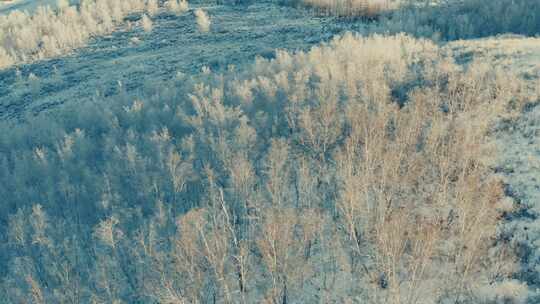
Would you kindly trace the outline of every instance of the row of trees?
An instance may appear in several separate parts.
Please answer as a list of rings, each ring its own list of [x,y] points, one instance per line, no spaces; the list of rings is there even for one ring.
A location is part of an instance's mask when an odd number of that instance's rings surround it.
[[[465,1],[457,0],[438,1],[436,6],[433,1],[413,1],[411,5],[404,5],[398,10],[393,11],[389,14],[383,15],[378,25],[374,26],[378,31],[394,33],[405,32],[412,34],[418,37],[425,37],[443,41],[465,39],[472,39],[510,33],[532,36],[540,34],[540,2],[525,0],[469,0]]]
[[[198,76],[178,78],[135,96],[122,92],[101,102],[64,108],[59,113],[14,126],[2,125],[0,136],[0,303],[203,303],[495,303],[502,301],[521,303],[527,298],[527,285],[510,279],[518,267],[511,238],[506,238],[500,222],[515,206],[504,194],[502,181],[490,170],[494,151],[486,135],[497,120],[513,120],[525,103],[539,100],[518,81],[486,64],[478,62],[463,70],[435,44],[403,35],[360,37],[348,34],[304,53],[277,52],[275,60],[257,59],[253,65],[221,74],[206,72]]]

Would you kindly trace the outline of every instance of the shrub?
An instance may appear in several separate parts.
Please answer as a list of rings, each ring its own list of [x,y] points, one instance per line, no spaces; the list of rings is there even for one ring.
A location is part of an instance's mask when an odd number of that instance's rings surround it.
[[[66,8],[70,6],[70,4],[68,0],[57,0],[57,7],[61,10]]]
[[[153,23],[151,19],[145,14],[144,13],[141,19],[141,24],[145,32],[149,32],[152,31],[153,25]]]
[[[211,22],[206,12],[201,9],[197,9],[194,13],[196,17],[196,21],[199,29],[202,32],[208,32],[210,29]]]
[[[187,11],[188,11],[188,2],[185,0],[169,0],[165,2],[165,6],[167,10],[176,14],[181,14]]]
[[[4,48],[0,47],[0,69],[2,69],[11,66],[13,63],[14,65],[14,60],[12,58],[7,52]]]

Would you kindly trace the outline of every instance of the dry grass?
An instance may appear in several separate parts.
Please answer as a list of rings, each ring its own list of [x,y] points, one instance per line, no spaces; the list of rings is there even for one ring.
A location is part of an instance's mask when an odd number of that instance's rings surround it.
[[[328,15],[347,16],[375,17],[383,12],[397,8],[398,4],[398,0],[301,0],[302,4],[312,7],[321,12]]]
[[[48,7],[39,6],[33,15],[16,10],[7,15],[0,15],[0,69],[9,67],[15,64],[25,63],[58,56],[68,53],[75,49],[83,46],[93,37],[111,32],[123,23],[126,16],[135,13],[147,13],[151,17],[160,11],[157,0],[124,0],[118,1],[96,0],[88,0],[83,2],[78,6],[70,6],[65,1],[56,11]],[[177,13],[187,10],[187,2],[168,1],[165,8]],[[142,22],[145,31],[151,30],[151,21],[147,16]]]

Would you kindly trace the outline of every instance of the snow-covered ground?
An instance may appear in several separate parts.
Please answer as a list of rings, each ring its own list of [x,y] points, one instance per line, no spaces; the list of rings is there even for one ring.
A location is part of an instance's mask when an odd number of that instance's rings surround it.
[[[499,139],[501,172],[505,177],[505,181],[510,185],[508,190],[520,203],[522,210],[512,221],[509,230],[515,239],[517,245],[522,248],[522,260],[527,271],[523,273],[524,278],[535,286],[540,286],[540,107],[536,106],[522,116],[517,125],[511,126],[502,133]]]
[[[520,250],[524,271],[519,275],[533,286],[540,286],[540,106],[532,105],[518,119],[517,123],[512,123],[502,126],[496,134],[496,141],[498,145],[499,155],[498,168],[508,186],[507,192],[517,200],[520,206],[520,211],[511,217],[507,229],[508,233]],[[526,38],[518,36],[500,36],[502,37],[452,42],[447,46],[456,54],[457,60],[466,63],[475,58],[485,60],[491,64],[500,67],[505,71],[527,79],[530,87],[540,92],[540,38]],[[536,293],[536,301],[540,301],[540,292],[537,288]]]
[[[468,61],[474,58],[488,62],[494,65],[513,72],[527,79],[536,80],[540,77],[540,38],[529,37],[525,37],[517,35],[503,35],[498,37],[473,40],[462,40],[449,43],[447,47],[451,49],[457,54],[457,59],[463,61]]]

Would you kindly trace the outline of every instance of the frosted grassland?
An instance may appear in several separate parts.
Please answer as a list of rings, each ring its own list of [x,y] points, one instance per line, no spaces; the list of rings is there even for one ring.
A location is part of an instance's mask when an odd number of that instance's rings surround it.
[[[539,39],[512,35],[473,39],[508,32],[523,34],[539,33],[531,2],[513,1],[518,9],[504,18],[487,18],[485,12],[495,12],[508,1],[472,1],[465,7],[409,7],[374,19],[322,17],[302,6],[279,6],[274,1],[236,4],[190,3],[192,10],[203,9],[211,23],[206,33],[194,14],[147,13],[152,25],[149,32],[138,24],[91,40],[89,45],[67,56],[20,65],[1,71],[0,182],[0,303],[73,303],[407,303],[537,303],[540,272],[538,187],[539,147]]]
[[[103,38],[91,41],[90,45],[77,51],[74,55],[25,65],[16,68],[0,71],[0,118],[22,118],[66,102],[84,102],[120,92],[131,92],[151,88],[153,83],[172,80],[185,74],[199,73],[205,65],[212,70],[226,70],[229,65],[239,65],[247,59],[254,59],[256,55],[268,57],[273,56],[275,48],[292,49],[305,49],[317,43],[349,29],[347,24],[313,16],[301,9],[283,7],[267,2],[262,2],[247,6],[204,6],[205,11],[211,16],[214,30],[204,36],[199,32],[193,14],[184,14],[177,16],[165,13],[153,16],[154,28],[150,34],[145,33],[141,27],[135,26],[130,30],[121,30]],[[37,83],[33,87],[29,78],[30,73],[38,77]],[[198,8],[197,4],[191,4],[192,8]]]

